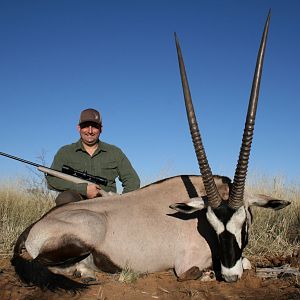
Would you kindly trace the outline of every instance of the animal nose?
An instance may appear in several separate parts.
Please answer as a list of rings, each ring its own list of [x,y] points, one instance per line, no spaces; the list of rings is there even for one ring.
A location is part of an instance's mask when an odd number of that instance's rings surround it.
[[[238,279],[238,275],[222,275],[222,277],[223,277],[225,281],[230,283],[231,282],[236,282]]]

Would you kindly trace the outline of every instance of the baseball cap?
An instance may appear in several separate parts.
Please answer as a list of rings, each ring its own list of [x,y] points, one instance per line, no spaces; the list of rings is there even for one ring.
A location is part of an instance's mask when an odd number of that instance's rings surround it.
[[[101,116],[99,112],[97,110],[89,108],[90,109],[86,109],[81,112],[79,121],[79,125],[86,122],[93,122],[97,124],[101,124],[102,122]]]

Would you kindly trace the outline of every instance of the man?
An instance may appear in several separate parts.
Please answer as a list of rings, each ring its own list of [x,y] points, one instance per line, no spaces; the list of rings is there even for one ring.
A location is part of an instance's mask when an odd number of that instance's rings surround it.
[[[87,199],[91,199],[100,196],[100,190],[116,192],[116,184],[115,180],[117,176],[122,183],[124,193],[132,191],[140,187],[140,182],[139,177],[126,156],[118,147],[111,145],[99,140],[99,137],[102,131],[102,120],[99,112],[94,109],[86,109],[81,112],[79,122],[77,128],[80,135],[80,140],[72,144],[64,146],[56,153],[51,168],[57,170],[61,171],[64,164],[80,171],[86,172],[89,174],[106,178],[108,182],[107,186],[98,185],[93,183],[89,184],[84,183],[80,184],[71,183],[56,177],[48,175],[47,180],[49,188],[55,190],[62,192],[58,196],[55,201],[57,205]]]

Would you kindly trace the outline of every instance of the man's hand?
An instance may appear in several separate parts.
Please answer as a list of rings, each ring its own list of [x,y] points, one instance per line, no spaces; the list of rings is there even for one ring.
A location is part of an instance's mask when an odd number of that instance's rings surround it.
[[[87,198],[90,199],[100,196],[101,196],[101,187],[99,185],[93,184],[88,184],[87,187]]]

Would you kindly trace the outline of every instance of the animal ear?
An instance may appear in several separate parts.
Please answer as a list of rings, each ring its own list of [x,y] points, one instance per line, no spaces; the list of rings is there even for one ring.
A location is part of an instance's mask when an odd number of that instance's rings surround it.
[[[265,208],[270,208],[274,210],[279,210],[291,204],[291,202],[284,200],[277,199],[270,196],[259,194],[253,194],[249,195],[249,193],[246,198],[249,204],[249,206],[253,206],[252,205]]]
[[[206,206],[202,198],[198,197],[194,198],[191,198],[188,202],[180,203],[176,203],[169,206],[171,208],[179,212],[185,213],[186,214],[190,214],[196,212],[194,211],[199,211],[203,209]]]

